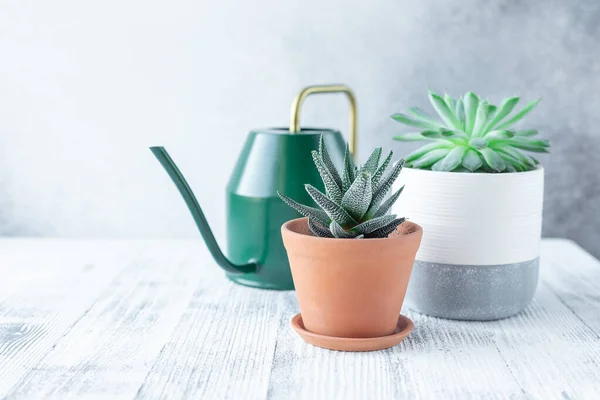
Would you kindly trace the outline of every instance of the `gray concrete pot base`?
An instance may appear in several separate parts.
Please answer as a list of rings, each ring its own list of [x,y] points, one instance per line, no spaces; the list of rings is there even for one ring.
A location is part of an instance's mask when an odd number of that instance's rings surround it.
[[[501,265],[485,265],[481,266],[444,264],[427,262],[416,260],[408,287],[405,303],[409,308],[420,313],[443,318],[465,320],[492,320],[504,318],[517,314],[528,306],[533,298],[538,283],[539,267],[539,258],[525,262]]]

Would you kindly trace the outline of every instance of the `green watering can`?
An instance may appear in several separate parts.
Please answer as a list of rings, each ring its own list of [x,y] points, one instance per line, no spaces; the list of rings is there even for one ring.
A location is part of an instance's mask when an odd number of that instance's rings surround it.
[[[299,217],[298,213],[283,203],[277,195],[277,190],[304,204],[314,204],[304,189],[304,184],[309,183],[323,191],[322,182],[312,160],[311,151],[318,148],[321,133],[333,162],[338,166],[342,165],[346,142],[339,131],[325,128],[300,128],[299,120],[301,104],[308,95],[322,93],[345,93],[350,103],[350,151],[356,155],[356,101],[351,89],[342,85],[309,86],[299,93],[292,104],[289,128],[272,128],[252,130],[245,143],[227,186],[227,239],[229,258],[223,254],[191,189],[180,171],[165,149],[160,146],[150,148],[176,186],[186,203],[209,250],[220,267],[224,269],[228,278],[239,284],[266,289],[290,290],[294,287],[287,257],[280,233],[280,227],[284,222]]]

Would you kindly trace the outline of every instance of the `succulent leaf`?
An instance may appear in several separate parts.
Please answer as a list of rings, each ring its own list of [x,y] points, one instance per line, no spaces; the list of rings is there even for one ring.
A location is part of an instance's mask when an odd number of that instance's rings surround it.
[[[393,165],[392,169],[387,173],[386,173],[377,187],[375,188],[374,193],[377,194],[382,191],[387,192],[392,186],[395,181],[398,177],[404,165],[404,160],[401,159]]]
[[[367,172],[361,172],[357,178],[352,184],[348,190],[344,195],[342,200],[341,205],[352,217],[356,221],[360,221],[367,211],[371,203],[373,193],[371,181],[371,174]]]
[[[452,135],[449,134],[445,132],[452,132],[450,131],[442,131],[438,130],[432,131],[434,130],[429,130],[427,131],[422,131],[420,134],[426,138],[429,139],[441,139],[445,140]]]
[[[451,112],[453,112],[454,116],[457,117],[457,114],[455,113],[456,107],[456,100],[449,95],[450,94],[445,93],[444,96],[444,101]]]
[[[498,140],[491,143],[494,148],[505,147],[503,146],[509,145],[516,148],[525,150],[533,152],[546,153],[548,152],[549,142],[542,140],[534,140],[524,137],[515,137],[510,140]]]
[[[468,137],[463,133],[458,131],[444,130],[440,130],[438,131],[424,131],[420,133],[428,139],[435,140],[445,140],[453,143],[459,145],[468,144]]]
[[[452,144],[449,142],[438,141],[421,147],[418,149],[410,153],[405,157],[405,161],[410,164],[413,161],[421,157],[425,154],[433,150],[444,148],[451,148]]]
[[[526,106],[520,111],[511,118],[498,126],[497,125],[497,129],[503,129],[508,127],[519,121],[531,111],[532,111],[534,107],[538,104],[541,99],[538,99],[533,101]]]
[[[389,154],[375,173],[372,178],[372,187],[377,187],[379,181],[383,175],[388,166],[391,161],[393,155],[393,151],[389,151],[391,152]]]
[[[308,225],[309,229],[315,236],[329,238],[333,238],[334,236],[328,229],[316,223],[309,217],[308,220]]]
[[[425,154],[421,157],[411,163],[411,167],[416,168],[421,168],[428,167],[432,165],[444,157],[450,152],[450,148],[442,148],[435,150],[431,151]]]
[[[468,149],[462,161],[462,166],[469,171],[473,172],[479,169],[483,165],[483,161],[481,157],[478,152],[474,149]]]
[[[472,92],[468,92],[465,96],[463,102],[464,100],[465,116],[465,130],[468,135],[471,135],[475,122],[477,111],[479,104],[479,100],[477,96]]]
[[[405,218],[400,218],[391,222],[387,225],[372,232],[371,232],[370,236],[374,238],[384,238],[388,237],[391,233],[395,231],[398,226],[405,222]]]
[[[500,151],[496,151],[503,156],[508,167],[509,164],[513,166],[516,170],[518,172],[520,172],[525,171],[529,169],[529,166],[525,163],[521,162],[518,160],[511,157]]]
[[[372,215],[373,218],[376,218],[385,215],[391,207],[396,201],[402,192],[404,188],[404,186],[402,186],[399,190],[394,193],[383,202]],[[371,212],[371,208],[367,213],[368,216]]]
[[[465,130],[466,119],[465,110],[463,99],[461,96],[457,101],[456,103],[455,110],[455,114],[461,125],[460,129],[463,131]]]
[[[526,170],[528,166],[526,162],[524,162],[501,149],[499,149],[493,150],[503,158],[507,165],[507,170],[509,164],[513,166],[516,170],[521,171]]]
[[[439,125],[419,119],[411,117],[404,114],[399,113],[392,115],[393,119],[406,125],[424,129],[438,129]]]
[[[510,139],[514,137],[515,133],[511,131],[507,130],[495,130],[489,132],[485,134],[485,138],[488,142],[493,140],[504,139]]]
[[[486,100],[482,102],[480,102],[477,111],[475,121],[472,132],[472,137],[478,137],[483,136],[484,129],[483,129],[488,121],[490,110],[489,105]]]
[[[518,102],[520,97],[513,97],[508,99],[504,100],[500,108],[488,124],[487,129],[490,130],[494,128],[503,118],[510,114]]]
[[[325,211],[312,207],[304,205],[298,203],[292,199],[278,192],[279,197],[289,206],[299,212],[303,216],[313,220],[324,226],[328,226],[330,222],[330,218]]]
[[[517,149],[510,146],[504,146],[496,151],[500,150],[505,153],[518,160],[522,163],[534,169],[537,164],[534,158],[522,152]]]
[[[404,163],[404,161],[400,159],[393,167],[384,177],[378,187],[374,190],[371,203],[370,208],[374,213],[376,209],[378,209],[387,194],[400,173]]]
[[[306,184],[305,189],[318,206],[326,213],[331,220],[335,221],[343,227],[355,225],[357,223],[349,213],[340,205],[335,202],[310,184]]]
[[[320,154],[317,151],[313,150],[312,155],[313,160],[324,184],[327,196],[331,198],[334,201],[339,203],[342,198],[342,193],[341,189],[337,184],[329,169],[326,166],[321,158]]]
[[[442,128],[445,126],[436,120],[428,114],[418,107],[411,107],[408,111],[414,118],[428,124],[433,129],[437,129]]]
[[[538,134],[538,131],[536,130],[531,129],[529,130],[521,130],[516,132],[516,136],[527,137],[529,137],[534,136]]]
[[[465,132],[457,130],[440,130],[440,133],[441,131],[443,137],[447,138],[464,139],[469,139],[469,137]]]
[[[468,148],[461,146],[457,147],[448,152],[448,153],[445,157],[432,166],[432,170],[437,171],[451,171],[458,167],[461,164],[463,156]]]
[[[394,140],[403,141],[424,141],[433,140],[431,139],[426,136],[422,134],[426,132],[430,132],[428,129],[428,131],[419,132],[415,132],[405,133],[400,135],[394,136]],[[431,132],[435,132],[436,131],[431,131]]]
[[[504,159],[493,150],[488,147],[481,150],[480,151],[484,159],[489,166],[496,171],[500,172],[504,170],[506,166]]]
[[[329,228],[334,237],[339,238],[353,238],[357,235],[353,233],[345,230],[337,223],[335,221],[331,221]]]
[[[386,215],[378,217],[366,221],[352,228],[351,231],[357,234],[368,234],[387,225],[396,219],[396,215]]]
[[[436,94],[429,90],[429,99],[432,105],[437,112],[447,125],[455,128],[460,129],[460,124],[454,114],[452,109],[450,109],[442,97]]]
[[[469,145],[473,148],[477,150],[481,150],[485,148],[489,145],[488,141],[484,138],[471,138],[469,142]]]
[[[382,152],[382,149],[383,148],[379,147],[374,150],[373,151],[365,163],[360,170],[362,172],[367,172],[373,176],[376,172],[379,164],[380,157]]]
[[[323,163],[327,169],[331,177],[337,186],[341,190],[342,188],[342,181],[340,176],[336,168],[331,159],[324,143],[324,138],[321,134],[319,142],[319,154]]]
[[[355,179],[355,173],[356,167],[355,167],[353,158],[351,152],[350,154],[348,143],[346,146],[344,160],[344,167],[342,181],[342,190],[344,194]]]

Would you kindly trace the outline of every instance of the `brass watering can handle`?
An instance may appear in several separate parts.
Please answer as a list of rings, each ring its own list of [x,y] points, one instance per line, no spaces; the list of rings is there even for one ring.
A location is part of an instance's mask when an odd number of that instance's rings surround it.
[[[335,85],[321,85],[309,86],[303,89],[296,97],[292,103],[290,117],[290,132],[295,133],[300,131],[300,111],[302,103],[307,96],[312,94],[327,93],[345,93],[350,103],[350,130],[349,147],[350,151],[356,159],[357,133],[357,120],[356,99],[352,90],[348,87],[344,85]]]

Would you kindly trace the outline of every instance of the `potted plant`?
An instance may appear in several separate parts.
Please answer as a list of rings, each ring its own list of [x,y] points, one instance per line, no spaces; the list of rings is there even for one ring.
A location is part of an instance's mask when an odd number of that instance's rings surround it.
[[[498,107],[470,92],[458,99],[429,92],[429,99],[442,121],[436,120],[417,107],[410,108],[408,114],[394,114],[392,118],[406,125],[419,128],[420,132],[403,134],[394,138],[403,141],[433,141],[408,155],[401,183],[407,185],[402,200],[396,206],[420,221],[425,231],[421,247],[417,255],[413,275],[407,296],[407,304],[411,309],[434,316],[456,319],[487,320],[509,317],[523,310],[533,298],[538,280],[539,246],[541,238],[544,172],[538,160],[526,152],[547,153],[550,143],[536,138],[538,131],[514,129],[513,125],[527,115],[540,100],[531,102],[518,112],[511,114],[518,102],[518,96],[507,99]]]
[[[419,226],[395,215],[388,215],[389,210],[403,190],[398,188],[388,199],[387,194],[400,173],[404,161],[397,162],[386,172],[391,163],[392,152],[380,163],[382,148],[375,149],[363,166],[357,168],[347,147],[346,148],[343,171],[339,173],[330,158],[322,140],[318,151],[312,151],[313,159],[325,186],[325,194],[309,184],[304,187],[319,208],[303,205],[280,193],[281,199],[305,217],[289,221],[282,226],[282,237],[288,255],[301,313],[295,320],[302,319],[297,329],[304,339],[319,346],[343,350],[371,350],[395,345],[411,331],[412,325],[408,319],[399,316],[422,231]]]

